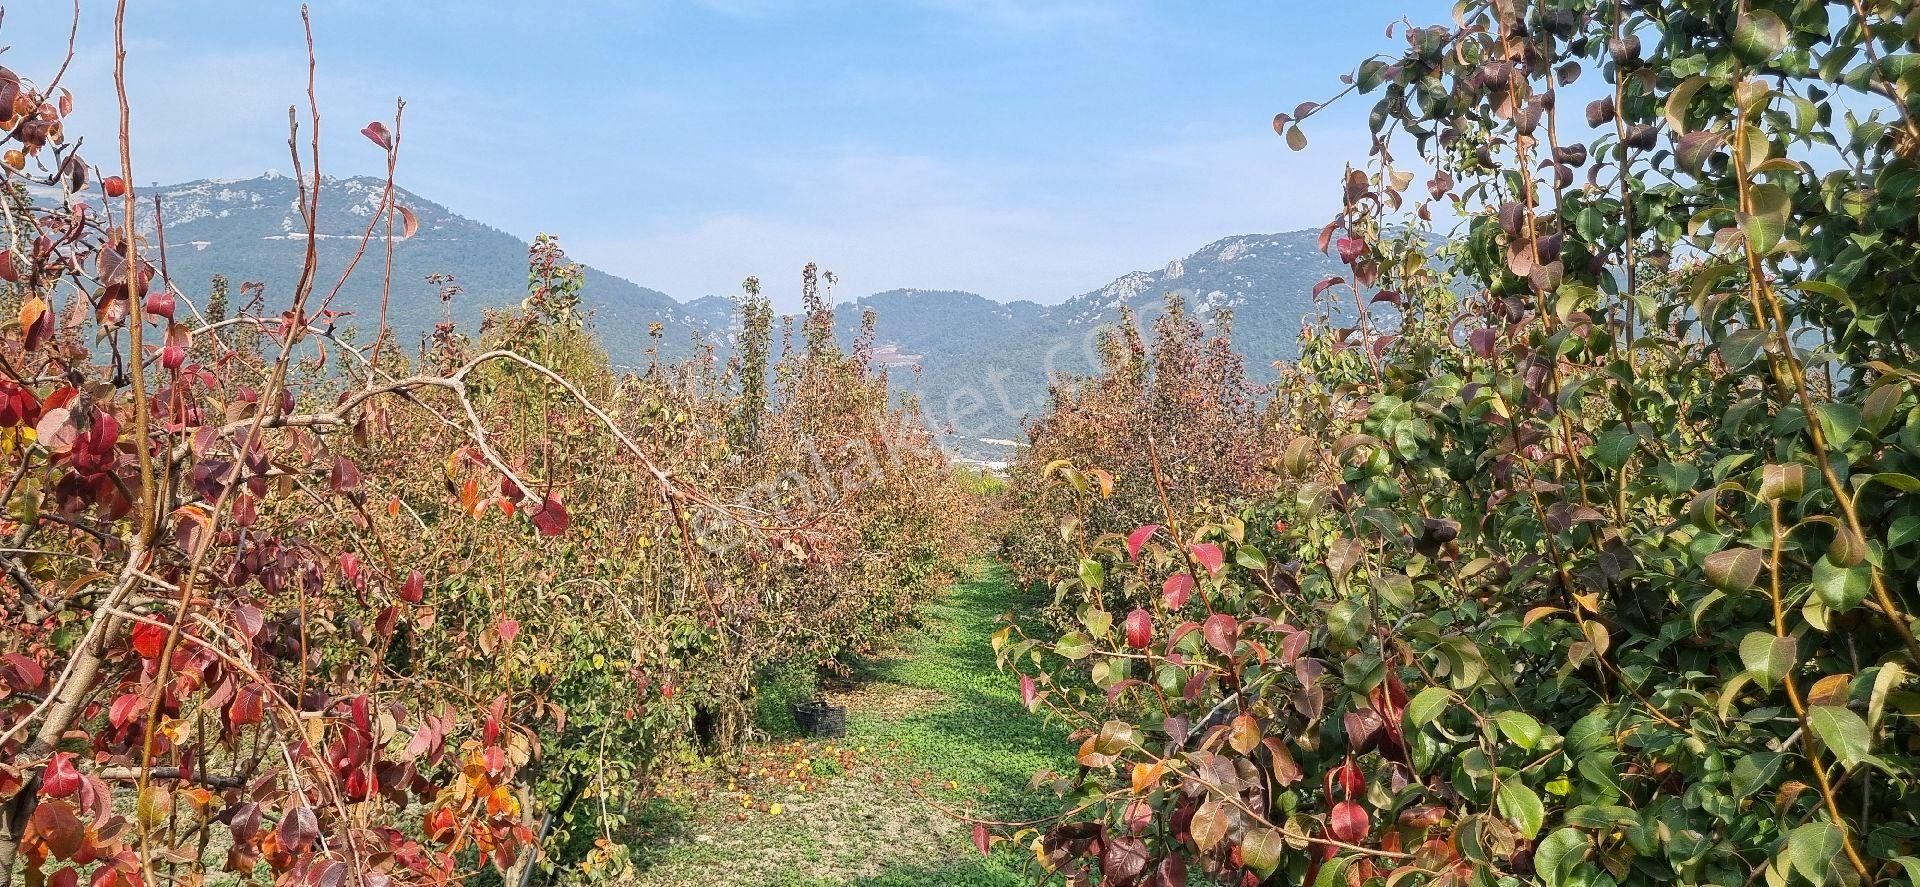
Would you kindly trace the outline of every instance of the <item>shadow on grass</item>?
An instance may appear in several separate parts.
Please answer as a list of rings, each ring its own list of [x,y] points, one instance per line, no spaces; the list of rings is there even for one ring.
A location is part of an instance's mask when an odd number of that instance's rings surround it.
[[[666,849],[691,837],[697,828],[696,812],[683,801],[660,798],[653,798],[646,801],[629,826],[629,847],[635,867],[643,871],[658,862],[665,854]],[[582,836],[589,847],[595,835],[589,830]]]

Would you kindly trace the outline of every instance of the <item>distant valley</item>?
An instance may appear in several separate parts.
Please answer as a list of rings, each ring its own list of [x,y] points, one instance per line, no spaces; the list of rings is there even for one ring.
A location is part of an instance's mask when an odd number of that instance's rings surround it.
[[[843,340],[851,341],[866,308],[876,312],[879,354],[900,389],[916,393],[953,452],[988,461],[1006,458],[1008,441],[1021,439],[1021,417],[1040,411],[1050,374],[1078,374],[1091,370],[1096,331],[1116,321],[1124,305],[1148,322],[1159,314],[1165,294],[1177,291],[1203,319],[1231,309],[1234,339],[1255,381],[1267,377],[1271,362],[1293,357],[1302,317],[1312,311],[1311,287],[1339,266],[1316,249],[1316,231],[1226,237],[1152,270],[1131,272],[1091,291],[1049,306],[1030,301],[1002,302],[974,293],[928,289],[892,290],[840,303],[837,319]],[[157,189],[164,209],[169,275],[198,302],[216,272],[265,283],[270,301],[291,292],[305,248],[305,229],[296,210],[296,183],[288,177],[272,174],[244,181],[201,181]],[[486,309],[516,304],[525,294],[527,243],[402,189],[396,198],[418,214],[421,229],[413,238],[396,244],[390,322],[409,347],[440,320],[444,309],[428,274],[452,273],[466,292],[450,306],[456,323],[473,330]],[[730,345],[733,299],[711,294],[687,301],[590,268],[585,295],[594,324],[616,365],[643,369],[651,359],[648,327],[661,322],[666,359],[685,357],[701,342]],[[381,180],[327,179],[322,194],[318,244],[323,281],[329,287],[353,256],[381,197]],[[384,248],[377,239],[333,304],[363,324],[379,310]],[[799,269],[741,269],[769,277]]]

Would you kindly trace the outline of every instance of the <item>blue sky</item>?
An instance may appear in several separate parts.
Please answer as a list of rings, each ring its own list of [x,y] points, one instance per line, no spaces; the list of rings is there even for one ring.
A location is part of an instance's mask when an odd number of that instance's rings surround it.
[[[1320,226],[1331,213],[1342,162],[1364,155],[1363,104],[1355,101],[1312,122],[1307,152],[1291,154],[1268,126],[1273,113],[1338,90],[1338,76],[1366,55],[1396,48],[1382,31],[1396,17],[1446,22],[1450,3],[1436,1],[1311,3],[1288,0],[652,0],[539,4],[440,0],[314,0],[327,172],[376,174],[380,155],[354,132],[408,98],[401,184],[457,211],[523,236],[556,232],[577,258],[682,298],[733,291],[745,275],[759,275],[787,303],[806,260],[836,271],[845,296],[902,286],[967,289],[1000,299],[1063,300],[1137,268],[1154,267],[1222,236]],[[280,0],[135,0],[129,24],[137,183],[251,175],[286,168],[285,113],[304,90],[305,63],[297,4]],[[87,0],[72,83],[80,103],[80,129],[107,143],[113,131],[110,1]],[[49,77],[69,22],[64,0],[6,3],[4,62],[32,80]]]

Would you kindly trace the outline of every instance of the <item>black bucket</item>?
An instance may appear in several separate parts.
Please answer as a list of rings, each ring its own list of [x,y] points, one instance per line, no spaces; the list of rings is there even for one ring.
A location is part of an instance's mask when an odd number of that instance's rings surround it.
[[[791,706],[795,722],[802,733],[810,737],[835,739],[845,737],[846,707],[829,705],[824,698],[816,698],[808,701],[795,703]]]

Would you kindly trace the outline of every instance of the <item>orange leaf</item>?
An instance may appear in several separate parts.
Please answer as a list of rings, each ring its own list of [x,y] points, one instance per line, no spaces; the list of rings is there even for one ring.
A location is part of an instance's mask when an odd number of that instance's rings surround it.
[[[1166,768],[1164,763],[1157,762],[1152,764],[1142,762],[1134,764],[1131,773],[1131,779],[1132,791],[1137,794],[1145,793],[1155,785],[1164,773]]]
[[[1233,720],[1229,735],[1229,744],[1242,755],[1249,754],[1261,744],[1261,731],[1257,720],[1251,715],[1241,714]]]

